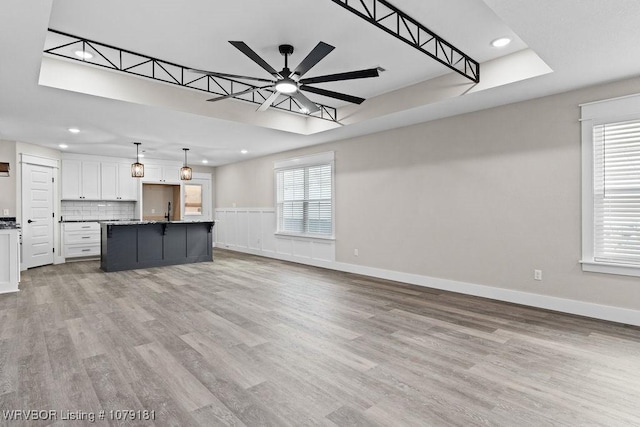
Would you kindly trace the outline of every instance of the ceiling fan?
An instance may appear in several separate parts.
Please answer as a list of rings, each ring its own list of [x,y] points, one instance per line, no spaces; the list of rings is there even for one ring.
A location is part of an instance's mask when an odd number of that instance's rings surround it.
[[[245,43],[241,41],[230,41],[231,44],[269,73],[274,79],[269,79],[191,69],[191,71],[217,77],[250,80],[261,82],[268,82],[268,84],[210,99],[207,101],[217,101],[249,93],[263,89],[268,89],[273,91],[272,95],[267,98],[257,110],[264,111],[282,94],[293,97],[302,107],[304,113],[313,113],[319,111],[319,107],[300,91],[305,91],[357,104],[361,104],[365,99],[358,97],[311,86],[309,84],[366,78],[379,76],[378,68],[374,68],[306,78],[302,78],[306,73],[333,50],[335,47],[320,41],[292,72],[288,67],[288,56],[292,54],[294,50],[292,45],[284,44],[279,46],[279,52],[285,57],[284,68],[279,72],[274,69]]]

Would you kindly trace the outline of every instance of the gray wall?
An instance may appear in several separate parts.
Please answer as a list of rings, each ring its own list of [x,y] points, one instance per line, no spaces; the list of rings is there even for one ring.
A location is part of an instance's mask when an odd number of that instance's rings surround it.
[[[634,93],[640,88],[640,79],[632,79],[472,113],[390,131],[280,154],[216,168],[216,207],[274,207],[273,161],[298,155],[336,150],[336,261],[342,262],[633,309],[640,309],[640,296],[638,278],[581,272],[579,261],[581,254],[581,173],[579,104]],[[533,268],[543,270],[543,282],[533,280]],[[355,248],[359,249],[359,257],[352,255]]]
[[[9,216],[16,216],[16,177],[18,173],[18,169],[16,161],[16,150],[14,142],[4,141],[0,140],[0,162],[6,162],[10,163],[10,177],[0,177],[0,216],[4,216],[4,210],[9,209]]]

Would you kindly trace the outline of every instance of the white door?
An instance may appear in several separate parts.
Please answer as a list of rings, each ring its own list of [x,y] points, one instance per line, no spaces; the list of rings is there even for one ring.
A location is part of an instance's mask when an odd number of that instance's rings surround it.
[[[184,181],[184,187],[183,191],[184,195],[183,212],[183,219],[186,221],[197,221],[202,220],[206,221],[211,220],[212,216],[211,189],[211,179],[194,178],[189,181]]]
[[[54,231],[53,168],[23,163],[22,186],[22,214],[24,267],[29,268],[50,264],[54,262]]]

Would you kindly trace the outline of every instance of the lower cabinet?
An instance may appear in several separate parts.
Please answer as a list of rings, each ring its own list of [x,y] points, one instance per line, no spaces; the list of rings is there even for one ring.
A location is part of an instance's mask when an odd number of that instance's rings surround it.
[[[65,259],[83,257],[99,257],[101,253],[101,247],[100,224],[97,222],[80,222],[76,223],[63,223],[63,246]]]
[[[18,291],[18,286],[20,279],[20,261],[19,230],[15,229],[0,229],[0,294]]]

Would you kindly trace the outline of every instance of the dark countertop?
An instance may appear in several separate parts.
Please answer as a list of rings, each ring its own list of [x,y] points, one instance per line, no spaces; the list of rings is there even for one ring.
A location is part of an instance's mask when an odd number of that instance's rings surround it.
[[[58,222],[63,223],[73,223],[94,222],[99,222],[97,223],[106,222],[123,222],[128,221],[126,222],[136,221],[134,220],[115,220],[113,219],[109,220],[91,219],[89,220],[62,220]]]
[[[21,229],[20,225],[14,224],[4,224],[0,223],[0,230],[19,230]]]
[[[131,221],[100,221],[101,224],[108,225],[124,226],[125,225],[135,225],[158,224],[179,224],[200,223],[214,223],[214,220],[200,221],[202,220],[196,221],[163,221],[141,220],[133,220]]]
[[[0,230],[4,229],[13,230],[19,230],[21,229],[20,224],[16,222],[16,217],[0,217]]]

